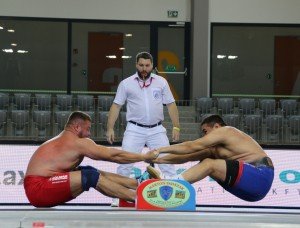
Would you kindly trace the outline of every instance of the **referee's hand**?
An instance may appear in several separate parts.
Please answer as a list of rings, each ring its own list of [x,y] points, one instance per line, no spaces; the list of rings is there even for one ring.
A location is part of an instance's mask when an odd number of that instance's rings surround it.
[[[112,129],[108,129],[106,133],[106,137],[107,141],[111,144],[113,144],[114,140],[115,140],[114,135],[114,130]]]
[[[175,129],[173,129],[172,134],[172,138],[173,142],[175,142],[179,141],[180,133],[181,132]]]

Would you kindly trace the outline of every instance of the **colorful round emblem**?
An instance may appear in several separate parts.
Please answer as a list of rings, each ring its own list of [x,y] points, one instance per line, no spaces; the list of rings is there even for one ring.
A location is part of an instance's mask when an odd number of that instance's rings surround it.
[[[188,188],[182,184],[176,181],[166,180],[162,180],[160,181],[156,181],[152,183],[151,183],[144,188],[142,194],[145,201],[154,206],[164,208],[169,208],[178,207],[184,204],[188,201],[190,197],[190,193]]]

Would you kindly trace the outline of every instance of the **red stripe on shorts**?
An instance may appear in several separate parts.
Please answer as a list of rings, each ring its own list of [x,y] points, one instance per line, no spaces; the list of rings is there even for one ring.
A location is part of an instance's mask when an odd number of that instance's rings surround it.
[[[239,169],[237,177],[233,185],[234,186],[239,182],[243,172],[243,168],[244,162],[243,161],[239,161]]]

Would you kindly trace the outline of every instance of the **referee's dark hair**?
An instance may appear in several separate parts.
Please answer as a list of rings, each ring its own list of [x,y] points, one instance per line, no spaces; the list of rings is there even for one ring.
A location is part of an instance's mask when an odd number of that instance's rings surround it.
[[[136,57],[136,62],[137,64],[140,58],[146,59],[150,59],[151,63],[153,63],[153,58],[151,54],[147,52],[141,52],[137,54]]]

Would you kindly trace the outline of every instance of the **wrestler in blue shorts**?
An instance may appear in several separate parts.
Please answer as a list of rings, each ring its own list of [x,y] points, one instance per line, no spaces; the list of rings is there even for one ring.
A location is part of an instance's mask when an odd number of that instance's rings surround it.
[[[180,164],[189,161],[201,161],[177,176],[177,179],[181,179],[193,183],[199,181],[208,176],[215,180],[226,190],[241,199],[252,202],[261,200],[265,197],[271,188],[274,177],[274,167],[271,160],[261,146],[250,136],[238,129],[231,126],[227,126],[223,119],[218,115],[212,115],[205,118],[201,124],[201,129],[204,136],[193,141],[189,141],[167,147],[159,148],[151,152],[156,153],[156,158],[149,162],[158,163],[163,163]],[[150,174],[155,177],[159,176],[154,168],[149,167]],[[164,153],[169,154],[160,158],[158,155]]]
[[[219,182],[220,185],[226,190],[236,196],[244,200],[249,201],[258,201],[264,198],[269,191],[271,187],[274,177],[274,168],[271,160],[269,157],[265,157],[257,162],[253,164],[245,163],[241,161],[231,160],[226,160],[226,165],[227,169],[226,174],[226,178],[224,183]]]

